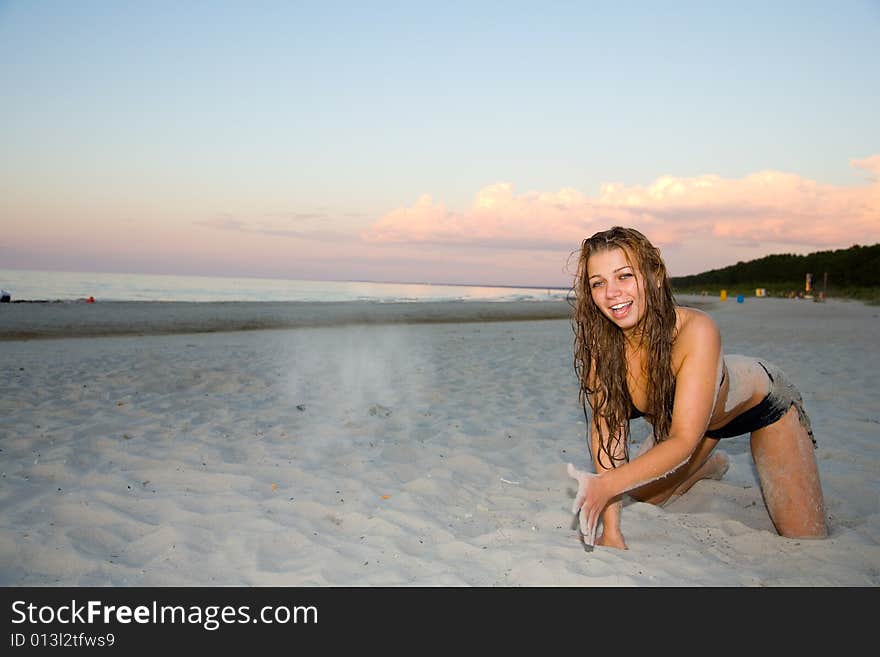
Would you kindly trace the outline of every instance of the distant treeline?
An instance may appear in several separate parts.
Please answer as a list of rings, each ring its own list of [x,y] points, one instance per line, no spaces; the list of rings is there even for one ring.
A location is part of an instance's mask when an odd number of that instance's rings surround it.
[[[791,291],[804,291],[807,272],[812,274],[813,288],[817,292],[827,288],[827,293],[861,298],[874,297],[880,292],[880,243],[870,246],[855,245],[846,249],[814,252],[807,255],[783,254],[766,256],[758,259],[695,275],[672,278],[673,287],[678,292],[704,292],[716,293],[724,287],[731,293],[750,291],[753,295],[756,288],[764,288],[773,295],[785,294]]]

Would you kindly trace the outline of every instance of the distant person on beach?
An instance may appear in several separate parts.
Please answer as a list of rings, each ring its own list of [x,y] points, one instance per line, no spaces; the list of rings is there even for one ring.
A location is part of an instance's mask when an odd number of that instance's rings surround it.
[[[800,394],[777,367],[762,359],[723,354],[720,332],[711,316],[698,310],[676,305],[667,271],[659,251],[635,229],[616,227],[593,235],[582,242],[574,286],[574,366],[580,382],[580,399],[586,417],[589,407],[588,440],[596,474],[568,467],[568,472],[579,484],[572,512],[578,514],[584,544],[627,548],[620,524],[622,494],[659,506],[684,493],[702,478],[720,479],[729,467],[725,453],[713,451],[721,439],[750,433],[751,450],[769,516],[779,534],[794,538],[818,538],[826,536],[824,501],[814,454],[815,442]],[[630,420],[644,416],[654,430],[630,459],[628,444]]]

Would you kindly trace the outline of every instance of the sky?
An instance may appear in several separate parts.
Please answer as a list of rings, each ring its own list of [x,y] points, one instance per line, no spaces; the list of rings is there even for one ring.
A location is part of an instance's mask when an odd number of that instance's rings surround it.
[[[687,2],[416,2],[268,2],[0,0],[0,269],[152,273],[307,279],[552,286],[570,286],[577,248],[584,238],[615,225],[636,227],[660,247],[672,276],[693,274],[774,253],[804,253],[880,242],[880,0]]]

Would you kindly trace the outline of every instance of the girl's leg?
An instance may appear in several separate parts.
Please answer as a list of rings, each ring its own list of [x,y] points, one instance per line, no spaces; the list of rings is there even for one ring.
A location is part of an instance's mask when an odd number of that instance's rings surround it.
[[[673,473],[663,478],[632,490],[628,494],[636,500],[658,505],[662,505],[672,497],[681,495],[691,488],[697,481],[708,478],[719,480],[727,470],[729,463],[728,457],[722,452],[711,454],[718,443],[718,439],[705,437],[695,451],[688,463],[683,466]]]
[[[764,499],[771,519],[780,535],[791,538],[819,538],[827,536],[824,507],[824,500],[814,453],[814,446],[806,430],[800,423],[797,410],[793,405],[782,418],[773,424],[751,433],[751,450],[758,474]]]

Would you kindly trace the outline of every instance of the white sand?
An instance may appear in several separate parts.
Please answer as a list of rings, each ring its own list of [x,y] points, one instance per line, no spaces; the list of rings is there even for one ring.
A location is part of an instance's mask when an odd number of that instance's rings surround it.
[[[0,585],[367,585],[580,586],[584,585],[875,586],[880,582],[880,354],[880,309],[856,303],[750,299],[743,304],[717,302],[709,309],[720,325],[727,352],[762,356],[783,367],[802,390],[819,444],[817,455],[832,535],[826,540],[798,541],[776,536],[762,502],[746,436],[721,441],[732,462],[723,481],[702,481],[666,509],[629,501],[622,515],[629,550],[582,550],[569,513],[575,483],[565,475],[566,461],[588,468],[583,416],[578,406],[568,320],[449,323],[400,323],[427,318],[481,319],[463,305],[391,311],[383,304],[348,304],[345,311],[312,309],[311,327],[240,332],[28,340],[9,340],[12,335],[102,334],[131,329],[144,333],[175,330],[173,304],[58,305],[66,310],[105,312],[116,328],[56,313],[42,304],[4,304],[0,311],[0,415]],[[199,330],[214,330],[258,314],[262,326],[288,326],[299,315],[283,303],[248,309],[236,304],[188,304]],[[647,430],[640,420],[633,430],[639,440]],[[515,305],[491,304],[499,315]],[[372,323],[357,325],[358,313]]]

